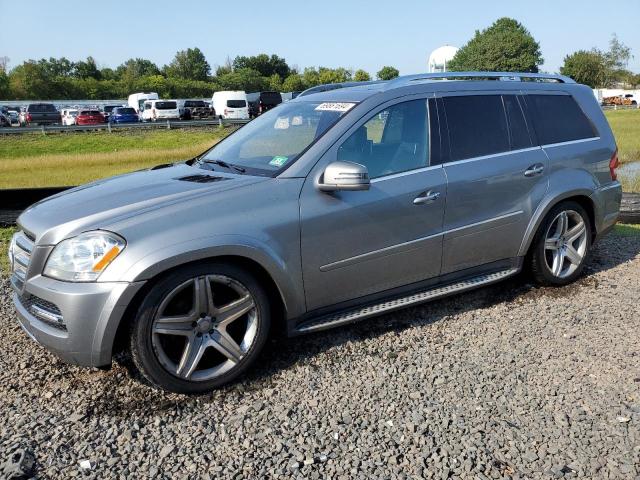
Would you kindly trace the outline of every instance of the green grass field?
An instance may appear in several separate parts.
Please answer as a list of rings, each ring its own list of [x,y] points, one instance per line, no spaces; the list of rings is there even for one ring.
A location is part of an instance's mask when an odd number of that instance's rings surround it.
[[[28,134],[0,137],[0,188],[15,188],[76,185],[97,179],[173,161],[185,160],[203,152],[229,133],[231,129],[213,128],[161,130],[141,130],[119,131],[110,134],[104,131],[59,133],[44,135],[38,134]]]

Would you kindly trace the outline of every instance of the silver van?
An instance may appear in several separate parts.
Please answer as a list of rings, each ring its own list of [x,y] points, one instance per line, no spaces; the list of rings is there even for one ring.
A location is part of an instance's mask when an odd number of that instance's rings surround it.
[[[73,189],[33,205],[21,215],[10,248],[13,296],[20,323],[29,336],[70,363],[108,368],[116,351],[128,351],[137,371],[152,385],[175,392],[193,393],[209,391],[237,377],[256,360],[268,336],[280,330],[291,336],[330,328],[506,279],[525,269],[542,285],[562,286],[577,279],[594,242],[612,228],[618,218],[621,195],[615,139],[590,89],[557,75],[470,72],[415,75],[377,83],[310,94],[275,107],[196,158],[99,181]]]

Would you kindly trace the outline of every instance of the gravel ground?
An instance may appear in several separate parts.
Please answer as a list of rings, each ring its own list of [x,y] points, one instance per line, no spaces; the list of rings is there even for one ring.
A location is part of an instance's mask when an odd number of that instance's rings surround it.
[[[4,280],[0,293],[0,462],[19,448],[28,448],[35,457],[37,478],[261,478],[284,477],[313,478],[561,478],[640,478],[640,236],[610,236],[597,246],[584,279],[564,289],[537,289],[521,278],[337,330],[293,340],[274,340],[257,366],[243,381],[206,397],[183,397],[154,391],[134,381],[120,365],[107,372],[67,366],[29,340],[18,327],[8,299],[9,287]],[[86,470],[79,465],[85,459],[91,462]]]

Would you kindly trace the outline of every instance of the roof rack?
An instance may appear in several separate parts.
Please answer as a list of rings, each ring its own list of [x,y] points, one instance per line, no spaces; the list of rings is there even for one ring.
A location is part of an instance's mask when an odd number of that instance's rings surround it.
[[[546,82],[569,83],[576,83],[571,78],[557,74],[526,73],[510,72],[443,72],[439,73],[426,73],[402,76],[392,80],[387,83],[387,88],[392,86],[395,87],[403,85],[408,85],[412,82],[440,80],[487,80],[510,81],[529,81]]]

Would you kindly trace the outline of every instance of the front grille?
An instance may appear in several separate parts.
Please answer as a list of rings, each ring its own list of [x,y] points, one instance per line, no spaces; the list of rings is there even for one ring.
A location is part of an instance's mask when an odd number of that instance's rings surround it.
[[[27,311],[43,322],[55,328],[66,331],[66,327],[63,321],[62,313],[58,307],[53,303],[36,296],[28,293],[24,293],[18,297],[19,301]]]
[[[26,281],[32,253],[34,247],[34,243],[22,230],[16,234],[14,247],[12,253],[13,262],[12,269],[12,280],[18,289],[22,290]]]

